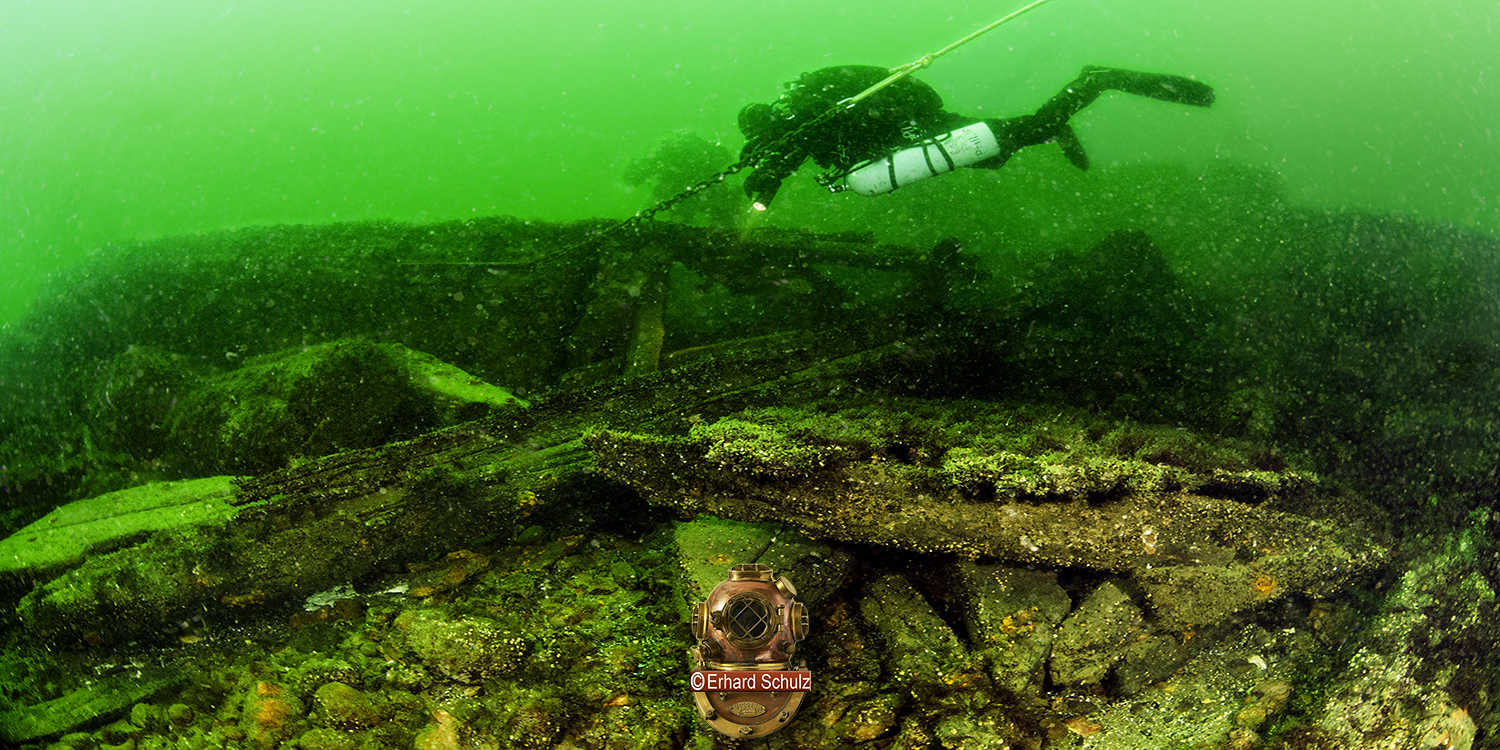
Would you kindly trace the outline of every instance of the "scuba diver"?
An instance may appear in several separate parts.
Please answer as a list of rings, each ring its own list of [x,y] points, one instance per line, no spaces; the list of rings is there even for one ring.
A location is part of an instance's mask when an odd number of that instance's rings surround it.
[[[769,206],[784,179],[792,175],[808,157],[831,172],[818,180],[833,191],[849,189],[864,195],[879,195],[918,180],[965,166],[998,170],[1019,149],[1056,141],[1069,161],[1080,169],[1088,169],[1088,159],[1068,120],[1109,89],[1180,104],[1209,107],[1215,99],[1210,86],[1184,77],[1090,66],[1033,114],[1003,119],[980,119],[947,112],[934,88],[906,76],[849,108],[799,134],[796,129],[887,78],[892,71],[878,66],[837,66],[806,73],[784,86],[787,90],[774,104],[752,103],[740,110],[738,124],[747,141],[740,157],[754,168],[743,187],[761,211]]]

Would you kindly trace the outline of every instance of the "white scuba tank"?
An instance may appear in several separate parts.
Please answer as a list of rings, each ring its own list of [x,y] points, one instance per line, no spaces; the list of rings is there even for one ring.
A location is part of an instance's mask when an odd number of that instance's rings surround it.
[[[982,121],[960,129],[927,139],[913,146],[855,168],[846,178],[848,188],[862,195],[872,196],[887,193],[913,182],[976,163],[1000,153],[998,141],[989,126]]]

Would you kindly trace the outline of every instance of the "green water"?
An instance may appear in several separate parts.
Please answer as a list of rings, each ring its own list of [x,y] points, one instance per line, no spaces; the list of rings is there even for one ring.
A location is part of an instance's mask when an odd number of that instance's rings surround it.
[[[497,214],[556,220],[625,216],[650,203],[650,190],[625,185],[624,169],[667,133],[686,128],[738,150],[735,114],[745,102],[775,98],[780,83],[807,69],[842,63],[897,65],[931,52],[1015,8],[1012,3],[766,2],[511,0],[504,2],[362,2],[4,0],[0,13],[0,322],[20,317],[46,276],[107,242],[268,223],[388,218],[417,221]],[[986,116],[1018,115],[1035,107],[1087,63],[1193,75],[1216,86],[1219,104],[1203,112],[1114,95],[1074,119],[1096,169],[1079,177],[1051,149],[1031,149],[1002,172],[952,178],[937,201],[932,188],[880,199],[823,195],[804,173],[785,190],[769,220],[832,229],[874,225],[897,239],[963,234],[980,214],[1032,239],[1058,219],[1026,212],[1036,184],[1068,191],[1068,212],[1164,169],[1175,181],[1247,167],[1273,175],[1290,205],[1405,213],[1490,233],[1500,228],[1500,4],[1470,0],[1422,3],[1280,0],[1253,3],[1058,0],[946,57],[920,76],[940,90],[952,110]]]

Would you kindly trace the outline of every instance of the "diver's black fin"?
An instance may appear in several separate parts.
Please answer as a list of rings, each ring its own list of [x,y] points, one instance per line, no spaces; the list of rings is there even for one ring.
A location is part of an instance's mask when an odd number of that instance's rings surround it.
[[[1107,88],[1169,102],[1195,106],[1208,107],[1215,102],[1214,90],[1206,84],[1182,76],[1147,73],[1093,66],[1088,66],[1083,69],[1084,77],[1095,79]]]
[[[1086,171],[1089,167],[1089,159],[1075,133],[1069,125],[1065,124],[1059,128],[1054,137],[1055,142],[1059,145],[1065,157],[1078,169]]]

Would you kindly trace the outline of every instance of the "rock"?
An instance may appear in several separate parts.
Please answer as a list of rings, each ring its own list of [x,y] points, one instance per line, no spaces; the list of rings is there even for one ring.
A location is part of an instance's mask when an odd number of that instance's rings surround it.
[[[1244,707],[1262,702],[1259,686],[1285,682],[1300,670],[1299,655],[1305,654],[1308,636],[1291,629],[1268,631],[1253,624],[1233,631],[1194,652],[1183,666],[1151,689],[1143,690],[1127,700],[1113,700],[1084,716],[1068,716],[1066,733],[1082,734],[1082,750],[1137,750],[1141,748],[1199,747],[1232,750],[1244,730],[1236,717]],[[1369,747],[1364,742],[1336,747]]]
[[[297,738],[298,746],[303,750],[357,750],[361,745],[361,733],[344,730],[321,727],[309,730]]]
[[[286,688],[274,682],[260,681],[246,694],[239,725],[250,745],[258,750],[273,750],[283,741],[293,736],[297,731],[299,720],[304,714],[304,707]]]
[[[996,564],[956,560],[949,564],[947,571],[949,585],[961,599],[969,644],[988,661],[988,672],[993,684],[1017,696],[1042,688],[1046,662],[1056,630],[1071,607],[1071,599],[1058,583],[1056,572],[1026,569]]]
[[[1171,635],[1156,634],[1143,636],[1127,644],[1113,674],[1115,691],[1122,696],[1132,696],[1154,683],[1172,674],[1189,656],[1188,644]]]
[[[879,720],[881,711],[865,716],[856,713],[856,708],[880,697],[876,692],[876,683],[832,677],[825,661],[816,677],[819,687],[810,696],[799,714],[799,718],[777,734],[786,737],[797,747],[810,747],[847,746],[864,718]],[[903,697],[895,693],[885,693],[899,714]]]
[[[815,621],[815,626],[819,631],[826,630],[826,635],[818,636],[829,646],[823,650],[822,657],[817,666],[818,671],[836,681],[855,683],[873,682],[879,679],[881,672],[881,656],[875,643],[860,617],[856,616],[853,606],[845,600],[840,600],[833,605],[825,618]]]
[[[1058,630],[1048,667],[1052,681],[1060,685],[1074,686],[1101,683],[1113,665],[1124,657],[1127,644],[1144,632],[1143,612],[1118,585],[1107,582],[1098,587],[1063,621]]]
[[[366,341],[339,341],[303,350],[289,350],[253,359],[188,395],[173,418],[173,440],[183,452],[182,462],[191,472],[258,474],[286,465],[293,458],[312,458],[416,435],[422,428],[436,426],[405,390],[405,376],[390,353]],[[330,409],[338,398],[344,406]]]
[[[432,712],[430,722],[417,735],[415,741],[415,750],[461,750],[464,737],[468,734],[466,725],[460,720],[444,709],[438,709]]]
[[[896,695],[882,694],[861,702],[848,710],[840,727],[849,741],[856,744],[869,742],[883,736],[892,730],[899,719],[902,702]]]
[[[395,619],[394,628],[408,646],[426,665],[451,679],[462,683],[473,684],[513,671],[523,662],[528,650],[527,640],[491,620],[472,617],[449,620],[445,614],[432,610],[407,610]]]
[[[677,747],[693,728],[692,722],[698,721],[689,713],[681,710],[681,703],[674,697],[637,698],[625,703],[612,702],[601,711],[585,715],[582,720],[569,724],[566,732],[558,743],[533,744],[519,736],[514,746],[522,750],[549,750],[554,747],[565,748],[658,748]]]
[[[204,363],[157,348],[132,344],[107,363],[99,373],[89,405],[89,422],[104,442],[113,450],[124,451],[140,459],[154,458],[171,449],[170,433],[171,419],[181,400],[199,386],[204,377]]]
[[[960,715],[949,716],[940,720],[934,728],[934,734],[943,750],[1009,750],[1015,747],[1024,735],[1007,717],[998,712],[987,712],[979,717]]]
[[[174,726],[179,727],[183,727],[192,723],[195,715],[193,709],[189,706],[180,703],[176,703],[169,706],[166,711],[166,719]]]
[[[898,574],[891,574],[870,583],[858,604],[862,618],[881,639],[886,678],[917,698],[920,703],[927,703],[955,691],[984,692],[987,684],[978,685],[965,649],[957,636],[906,578]]]
[[[327,683],[340,682],[347,683],[360,681],[361,671],[343,658],[329,658],[317,655],[308,658],[282,679],[298,695],[310,694]],[[321,647],[318,651],[338,652],[339,648],[338,641]],[[288,641],[305,653],[317,653],[302,647],[295,636]]]
[[[264,356],[206,382],[185,396],[172,418],[173,439],[188,470],[197,473],[262,473],[285,465],[289,460],[317,457],[412,437],[428,430],[453,424],[459,417],[478,418],[489,408],[524,404],[518,399],[430,356],[395,345],[379,345],[353,338]],[[477,412],[462,408],[470,403],[481,407]]]
[[[640,574],[638,570],[631,564],[622,560],[617,560],[610,565],[609,572],[611,578],[620,588],[630,589],[635,588]]]
[[[714,587],[725,579],[729,568],[738,563],[759,562],[771,566],[776,575],[787,577],[797,589],[797,599],[812,611],[846,582],[853,562],[848,553],[827,544],[813,541],[794,529],[776,523],[751,523],[704,517],[674,524],[674,538],[680,566],[685,574],[684,607],[703,600]]]
[[[1275,541],[1249,562],[1227,559],[1210,562],[1209,555],[1223,556],[1228,550],[1216,549],[1194,559],[1197,563],[1140,567],[1132,575],[1146,595],[1154,615],[1168,626],[1180,630],[1217,624],[1229,613],[1252,608],[1294,592],[1322,598],[1335,595],[1348,578],[1346,571],[1366,571],[1385,557],[1383,552],[1364,545],[1342,543],[1337,539],[1317,539],[1309,533],[1286,534],[1277,529],[1276,517],[1258,532]],[[1296,527],[1296,522],[1283,516],[1284,528]],[[1313,532],[1321,523],[1304,529]]]
[[[433,681],[422,665],[395,663],[388,668],[383,676],[384,684],[395,690],[416,693],[420,692],[430,686]]]
[[[1324,745],[1444,748],[1464,750],[1472,746],[1480,727],[1491,729],[1500,710],[1493,697],[1484,696],[1469,686],[1490,684],[1497,662],[1493,644],[1500,641],[1500,618],[1495,617],[1500,596],[1491,577],[1496,556],[1495,527],[1500,518],[1486,512],[1473,514],[1468,525],[1449,538],[1427,545],[1383,602],[1379,613],[1351,639],[1355,650],[1335,685],[1312,710],[1302,736]]]
[[[325,727],[343,729],[361,729],[375,726],[384,721],[380,710],[366,694],[342,682],[329,682],[318,688],[313,697],[314,708],[319,720]]]
[[[132,707],[130,714],[130,723],[143,729],[156,731],[164,727],[165,716],[161,708],[147,703],[139,703]]]
[[[518,689],[500,699],[504,706],[496,710],[496,720],[489,725],[495,739],[500,740],[503,747],[512,747],[518,750],[551,750],[560,746],[556,739],[567,722],[568,711],[553,687],[549,686],[534,690]],[[633,702],[637,699],[625,700],[611,699],[605,709]]]
[[[120,719],[105,726],[99,730],[99,735],[103,743],[111,745],[117,745],[134,740],[139,740],[144,733],[143,727],[125,719]]]

